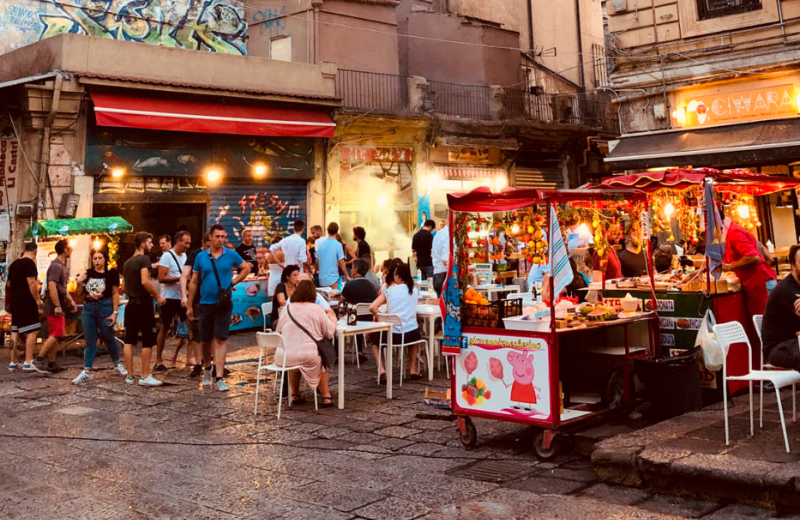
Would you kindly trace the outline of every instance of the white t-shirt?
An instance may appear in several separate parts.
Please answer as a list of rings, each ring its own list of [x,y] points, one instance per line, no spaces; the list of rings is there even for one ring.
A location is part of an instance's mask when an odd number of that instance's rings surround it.
[[[185,253],[179,254],[172,249],[160,256],[159,266],[163,266],[168,267],[168,277],[180,277],[182,269],[186,262],[187,256]],[[160,283],[160,294],[166,299],[170,299],[181,300],[181,294],[179,282],[171,283]],[[175,257],[179,261],[176,265]]]
[[[300,272],[303,272],[303,264],[307,262],[308,258],[306,241],[300,235],[293,234],[288,237],[282,239],[277,248],[282,250],[284,254],[284,266],[296,265],[300,268]]]
[[[384,289],[387,301],[387,313],[398,315],[402,322],[402,329],[395,326],[392,331],[395,333],[409,332],[418,329],[417,318],[417,306],[420,295],[418,290],[415,287],[410,295],[407,284],[398,284]]]
[[[450,238],[449,227],[445,226],[444,228],[436,232],[432,244],[432,258],[434,274],[446,273],[448,269],[450,250]]]

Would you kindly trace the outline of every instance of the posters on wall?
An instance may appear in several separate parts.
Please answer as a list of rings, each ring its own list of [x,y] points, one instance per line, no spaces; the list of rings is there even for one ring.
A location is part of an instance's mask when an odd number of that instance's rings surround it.
[[[548,345],[545,339],[464,333],[466,347],[456,359],[456,403],[459,408],[526,419],[547,420],[551,415],[551,406]]]

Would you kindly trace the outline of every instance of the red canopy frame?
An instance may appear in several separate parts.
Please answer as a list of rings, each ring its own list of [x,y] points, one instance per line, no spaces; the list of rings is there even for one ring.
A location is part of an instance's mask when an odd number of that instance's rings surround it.
[[[708,168],[700,169],[674,169],[655,172],[647,172],[622,176],[616,176],[604,178],[596,189],[621,188],[629,189],[634,188],[650,193],[663,189],[672,189],[678,191],[701,186],[707,179],[712,181],[724,191],[728,187],[732,191],[743,192],[755,195],[766,195],[785,190],[800,187],[800,179],[786,176],[777,176],[748,172],[740,170],[728,170],[724,171]]]

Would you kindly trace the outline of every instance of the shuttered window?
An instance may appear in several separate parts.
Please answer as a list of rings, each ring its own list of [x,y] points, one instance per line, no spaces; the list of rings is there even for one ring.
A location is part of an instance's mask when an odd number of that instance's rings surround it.
[[[513,176],[513,187],[518,188],[553,189],[564,189],[564,177],[561,169],[557,168],[544,168],[540,169],[530,168],[523,168],[517,167]]]

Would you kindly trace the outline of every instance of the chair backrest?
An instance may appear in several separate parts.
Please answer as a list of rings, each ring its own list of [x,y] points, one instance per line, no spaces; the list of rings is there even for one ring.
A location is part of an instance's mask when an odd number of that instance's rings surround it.
[[[384,314],[382,313],[377,316],[379,322],[389,323],[394,326],[402,328],[402,320],[398,315],[394,314]]]
[[[713,325],[713,329],[717,339],[724,352],[723,367],[725,369],[727,362],[727,356],[730,351],[731,345],[739,343],[746,343],[748,351],[748,373],[752,371],[752,348],[748,337],[742,324],[736,321],[726,323]]]
[[[273,305],[272,302],[266,302],[261,305],[262,316],[264,321],[264,332],[267,328],[267,317],[271,315]]]
[[[371,314],[370,310],[371,303],[358,303],[360,304],[356,304],[356,314],[360,316],[364,315],[368,315]]]
[[[278,347],[283,347],[281,334],[273,332],[269,333],[263,332],[256,332],[256,337],[259,348],[262,349],[262,354],[273,354]]]

